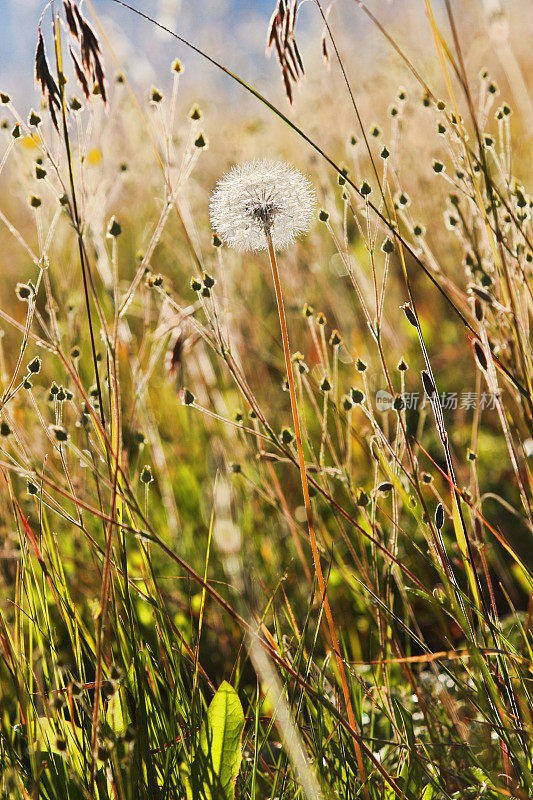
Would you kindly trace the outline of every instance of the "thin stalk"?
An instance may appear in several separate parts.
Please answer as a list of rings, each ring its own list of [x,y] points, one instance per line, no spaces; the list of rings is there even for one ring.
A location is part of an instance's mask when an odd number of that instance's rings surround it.
[[[95,339],[89,295],[88,274],[89,267],[86,261],[86,256],[83,239],[80,216],[78,210],[72,161],[72,155],[66,113],[65,83],[62,79],[62,58],[59,34],[59,23],[54,19],[54,25],[56,60],[61,104],[61,119],[66,152],[71,196],[71,203],[73,222],[75,228],[78,244],[88,325],[95,378],[98,396],[100,415],[103,429],[105,426],[105,419],[100,379],[97,359]]]
[[[270,230],[265,226],[265,233],[275,290],[281,330],[285,362],[288,380],[292,414],[296,440],[300,475],[308,528],[315,570],[323,602],[326,618],[337,665],[341,680],[343,694],[350,727],[356,729],[355,719],[343,660],[341,654],[336,630],[326,591],[326,587],[322,570],[315,531],[304,457],[298,408],[292,367],[288,333],[280,278],[277,261]],[[359,776],[364,786],[364,796],[369,800],[365,773],[360,745],[356,738],[352,736],[358,766]]]

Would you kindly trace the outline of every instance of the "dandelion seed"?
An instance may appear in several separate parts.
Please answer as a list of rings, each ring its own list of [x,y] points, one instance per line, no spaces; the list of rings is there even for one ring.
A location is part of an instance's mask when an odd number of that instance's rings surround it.
[[[275,249],[285,249],[301,234],[309,230],[314,219],[316,207],[316,193],[308,179],[301,173],[285,163],[268,160],[256,160],[235,167],[219,181],[211,199],[210,209],[212,226],[222,241],[240,251],[268,249],[267,234],[271,236]]]

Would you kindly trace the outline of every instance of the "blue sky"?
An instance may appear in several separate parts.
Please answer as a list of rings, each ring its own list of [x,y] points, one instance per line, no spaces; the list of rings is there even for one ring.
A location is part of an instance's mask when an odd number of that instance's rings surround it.
[[[248,76],[256,79],[268,67],[263,56],[267,21],[275,5],[275,0],[147,0],[129,0],[132,4],[206,49],[212,54]],[[158,83],[158,76],[167,72],[165,68],[176,55],[187,63],[198,63],[188,52],[169,37],[109,0],[92,0],[94,9],[111,34],[111,38],[129,76],[140,85]],[[47,0],[0,0],[0,89],[8,92],[19,99],[33,91],[33,55],[35,51],[37,24]],[[50,12],[47,13],[43,29],[45,34],[50,30]],[[228,51],[227,37],[231,36],[233,43],[239,43]]]

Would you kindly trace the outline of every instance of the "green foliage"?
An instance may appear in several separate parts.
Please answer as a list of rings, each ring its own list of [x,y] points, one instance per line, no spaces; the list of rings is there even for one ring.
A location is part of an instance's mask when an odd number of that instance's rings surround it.
[[[0,93],[5,120],[0,122],[1,383],[0,580],[0,796],[20,800],[261,800],[356,800],[522,800],[533,795],[531,567],[532,346],[531,110],[524,95],[531,69],[516,39],[526,33],[526,4],[517,28],[477,18],[478,5],[444,4],[448,27],[428,15],[433,37],[417,36],[418,52],[403,44],[405,30],[428,24],[413,5],[396,38],[394,20],[384,27],[363,4],[337,4],[327,23],[336,42],[348,44],[361,14],[372,23],[359,47],[338,48],[354,94],[319,62],[337,55],[328,36],[316,46],[317,61],[287,114],[235,75],[242,96],[215,97],[188,72],[195,105],[183,93],[181,62],[172,64],[170,92],[164,84],[133,103],[122,72],[111,88],[82,5],[55,30],[65,73],[39,42],[38,75],[45,97],[29,129],[18,98]],[[308,174],[322,207],[311,234],[277,257],[290,343],[286,362],[267,254],[232,252],[209,228],[209,194],[229,164],[272,152]],[[270,20],[287,91],[301,80],[293,13]],[[311,507],[304,507],[296,421],[287,390],[293,374]],[[314,573],[321,563],[329,606]],[[477,43],[460,58],[461,40]],[[69,94],[78,80],[82,103]],[[476,60],[485,51],[491,72]],[[354,101],[361,126],[354,134]]]
[[[223,681],[211,702],[201,728],[198,744],[193,759],[191,771],[191,790],[187,797],[205,800],[233,800],[235,796],[235,784],[239,771],[242,757],[241,748],[241,738],[244,725],[244,715],[238,695],[229,683]]]

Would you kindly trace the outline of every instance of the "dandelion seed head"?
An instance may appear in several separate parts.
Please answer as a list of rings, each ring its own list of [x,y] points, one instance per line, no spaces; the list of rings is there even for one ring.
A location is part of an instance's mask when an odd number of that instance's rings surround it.
[[[241,251],[267,249],[266,231],[270,233],[274,247],[279,250],[287,248],[298,236],[308,231],[315,217],[316,205],[316,193],[307,177],[286,163],[265,159],[234,166],[218,183],[211,199],[210,210],[212,226],[223,242]]]

